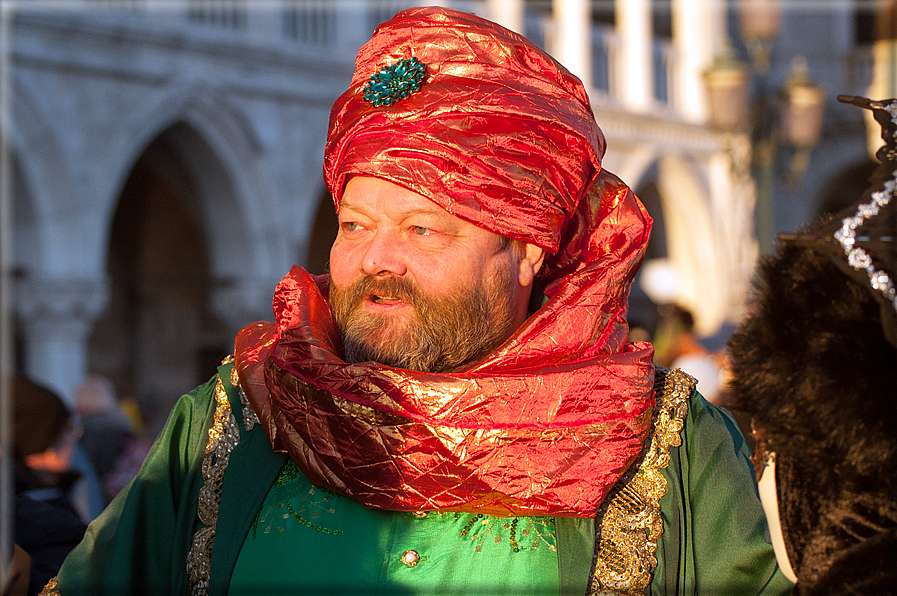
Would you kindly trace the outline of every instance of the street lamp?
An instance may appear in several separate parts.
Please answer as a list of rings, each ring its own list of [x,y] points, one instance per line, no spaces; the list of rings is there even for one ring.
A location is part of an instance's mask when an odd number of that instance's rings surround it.
[[[821,138],[822,134],[824,95],[824,91],[810,80],[808,64],[803,57],[799,56],[792,60],[791,73],[781,91],[781,129],[786,142],[795,148],[795,154],[792,159],[787,182],[793,186],[800,180],[809,164],[810,154]]]
[[[790,76],[780,90],[773,92],[768,84],[771,49],[781,21],[779,0],[743,0],[738,3],[741,33],[750,54],[750,67],[737,59],[731,46],[725,43],[704,75],[708,98],[711,127],[724,132],[749,132],[752,144],[751,169],[757,189],[755,216],[756,233],[761,252],[771,253],[774,245],[773,193],[775,185],[775,168],[776,156],[782,146],[794,147],[794,152],[785,182],[789,185],[796,184],[806,170],[812,150],[821,138],[824,92],[810,80],[807,61],[799,56],[792,61]],[[749,89],[753,81],[754,87],[753,99]]]
[[[717,54],[711,67],[703,73],[708,93],[710,124],[715,130],[730,132],[747,132],[749,117],[749,94],[748,89],[750,74],[748,65],[738,59],[732,46],[726,41]]]
[[[737,4],[741,36],[747,47],[755,70],[764,74],[768,71],[770,63],[770,55],[772,43],[778,34],[781,22],[780,0],[740,0]]]

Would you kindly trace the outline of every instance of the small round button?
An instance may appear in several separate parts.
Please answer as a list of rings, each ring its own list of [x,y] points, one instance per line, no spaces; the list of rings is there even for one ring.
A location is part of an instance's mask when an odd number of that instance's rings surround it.
[[[416,551],[412,550],[405,550],[401,556],[401,560],[404,565],[408,567],[412,567],[419,563],[420,555]]]

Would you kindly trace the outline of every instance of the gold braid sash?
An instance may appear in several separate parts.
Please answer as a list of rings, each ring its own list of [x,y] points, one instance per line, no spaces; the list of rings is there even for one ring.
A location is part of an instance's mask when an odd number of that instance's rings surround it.
[[[204,527],[195,533],[187,561],[187,569],[191,596],[203,596],[208,593],[211,557],[216,531],[216,526],[221,496],[221,488],[229,456],[239,439],[239,431],[222,382],[219,375],[214,394],[217,405],[214,415],[214,422],[209,431],[209,440],[202,463],[203,483],[198,500],[198,516]]]
[[[667,483],[661,472],[670,462],[669,447],[681,445],[680,435],[687,412],[687,404],[696,384],[695,379],[680,370],[671,371],[657,366],[655,376],[656,405],[652,436],[642,458],[621,479],[617,486],[598,510],[597,518],[600,522],[596,536],[597,551],[588,596],[641,595],[650,582],[656,563],[657,541],[664,531],[659,500],[667,491]]]

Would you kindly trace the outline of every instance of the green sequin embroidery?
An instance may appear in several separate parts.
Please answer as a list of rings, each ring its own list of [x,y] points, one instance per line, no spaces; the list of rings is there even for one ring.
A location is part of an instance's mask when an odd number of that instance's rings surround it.
[[[303,482],[304,477],[292,461],[288,461],[283,467],[277,477],[268,496],[258,511],[252,527],[252,539],[256,539],[260,525],[264,534],[274,531],[281,532],[285,530],[285,520],[292,518],[310,529],[331,535],[340,536],[344,535],[343,530],[333,529],[314,521],[322,515],[333,515],[337,511],[329,504],[336,493]],[[294,499],[301,502],[297,510],[293,503]]]
[[[470,520],[464,526],[460,532],[461,537],[472,542],[475,546],[475,552],[482,552],[484,545],[507,542],[513,552],[519,552],[526,549],[537,549],[543,545],[552,551],[557,551],[554,522],[553,518],[543,517],[506,518],[502,517],[494,517],[482,514],[465,514],[470,516]],[[454,519],[460,519],[463,514],[457,512]]]
[[[277,487],[284,486],[294,481],[299,477],[300,473],[299,469],[292,460],[289,460],[283,467],[277,477],[274,484]]]

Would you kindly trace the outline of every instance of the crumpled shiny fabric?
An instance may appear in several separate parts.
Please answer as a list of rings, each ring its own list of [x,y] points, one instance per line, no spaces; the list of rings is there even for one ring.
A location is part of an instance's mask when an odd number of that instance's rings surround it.
[[[500,235],[534,244],[554,254],[561,245],[558,230],[576,209],[600,169],[606,142],[594,119],[586,91],[578,79],[527,39],[477,16],[436,6],[404,10],[379,27],[372,39],[359,50],[350,88],[337,99],[331,112],[324,158],[324,178],[338,209],[346,180],[353,175],[376,176],[417,192],[457,216]],[[366,84],[380,69],[414,57],[427,65],[427,76],[420,89],[390,106],[375,107],[364,99]]]
[[[653,349],[648,343],[627,343],[626,313],[629,287],[643,257],[651,220],[630,189],[610,173],[602,172],[563,227],[564,249],[552,258],[540,281],[548,301],[493,353],[461,371],[448,374],[431,374],[388,367],[372,362],[350,364],[341,360],[342,344],[327,301],[327,280],[295,267],[279,285],[273,302],[277,322],[248,325],[238,336],[235,351],[241,385],[276,451],[287,453],[312,482],[374,508],[404,511],[462,511],[504,516],[522,515],[593,516],[608,492],[640,454],[650,428],[653,400]]]

